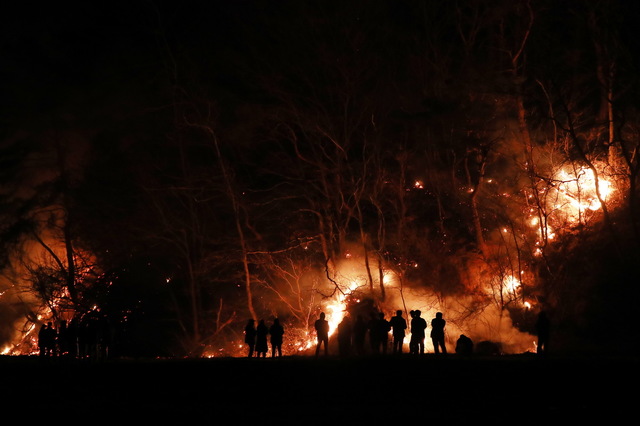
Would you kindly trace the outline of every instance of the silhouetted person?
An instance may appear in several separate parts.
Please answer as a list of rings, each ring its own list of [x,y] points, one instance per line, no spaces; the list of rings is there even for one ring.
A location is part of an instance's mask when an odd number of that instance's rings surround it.
[[[44,331],[44,347],[46,356],[56,356],[57,335],[57,331],[53,326],[52,322],[48,322],[46,327]]]
[[[256,345],[255,350],[257,358],[261,357],[266,357],[268,349],[268,338],[267,340],[268,333],[268,329],[264,321],[265,320],[260,320],[256,329]]]
[[[367,326],[362,315],[357,315],[356,320],[353,325],[353,344],[355,351],[356,355],[361,356],[365,354],[364,348],[367,331]]]
[[[82,359],[88,356],[88,346],[89,346],[88,342],[89,338],[87,329],[88,329],[86,317],[82,316],[79,320],[78,325],[78,357]]]
[[[445,342],[445,335],[444,330],[446,323],[441,312],[436,313],[436,317],[432,319],[431,324],[432,329],[431,332],[431,337],[434,348],[434,353],[439,354],[441,349],[443,355],[447,353]]]
[[[89,349],[89,356],[94,360],[98,358],[99,348],[99,330],[100,328],[97,316],[96,317],[97,313],[93,312],[88,318],[87,325],[87,333]]]
[[[328,340],[329,342],[329,325],[325,318],[324,312],[321,312],[319,318],[319,319],[315,321],[314,326],[317,336],[316,356],[319,356],[321,346],[324,345],[324,351],[325,355],[329,355]]]
[[[38,338],[39,354],[42,358],[48,355],[47,351],[48,347],[47,336],[48,338],[47,324],[42,324],[40,328],[38,334]]]
[[[372,353],[379,353],[380,349],[379,336],[377,325],[378,321],[378,316],[372,312],[369,320],[367,324],[369,339],[370,349]]]
[[[272,347],[272,357],[276,357],[276,353],[278,357],[282,357],[282,347],[284,331],[284,328],[281,324],[278,318],[275,318],[273,323],[269,330],[271,347]]]
[[[109,356],[112,343],[112,329],[111,322],[106,314],[102,314],[98,319],[98,356],[102,359],[107,359]]]
[[[374,333],[376,337],[376,345],[375,353],[379,353],[386,354],[388,345],[388,334],[391,329],[390,322],[384,318],[384,313],[380,312],[376,321],[374,325]]]
[[[392,329],[393,343],[393,354],[402,354],[402,349],[403,343],[407,326],[406,320],[402,316],[402,310],[397,310],[395,316],[391,318],[389,322]]]
[[[57,345],[58,355],[66,357],[69,351],[68,346],[69,346],[68,341],[68,329],[67,325],[66,320],[61,320],[58,330],[58,340]]]
[[[416,354],[417,352],[417,346],[414,337],[413,333],[410,329],[411,335],[411,337],[409,343],[409,353],[412,354]],[[414,318],[415,318],[415,313],[414,309],[409,311],[410,320],[409,325],[410,323],[410,328]]]
[[[352,336],[353,330],[351,320],[349,316],[345,316],[338,326],[338,341],[339,353],[341,357],[346,357],[351,355],[352,341]]]
[[[537,348],[537,354],[545,354],[547,351],[547,347],[549,338],[550,330],[550,323],[549,319],[546,314],[545,311],[541,311],[538,316],[535,326],[538,339]]]
[[[68,342],[69,357],[74,359],[78,357],[79,353],[78,344],[78,322],[77,318],[73,318],[69,323],[67,330]]]
[[[95,359],[98,354],[98,349],[99,327],[95,312],[92,311],[86,314],[82,319],[79,326],[79,337],[80,355],[82,358]]]
[[[244,340],[247,345],[248,349],[247,355],[249,358],[253,357],[256,345],[257,331],[255,325],[255,320],[249,319],[245,327],[244,332],[245,336]]]
[[[456,346],[455,350],[457,354],[464,356],[470,356],[473,352],[473,342],[467,335],[461,334],[456,342]]]
[[[413,311],[413,316],[410,323],[411,329],[411,336],[410,347],[412,347],[412,353],[417,354],[424,354],[425,340],[427,324],[425,319],[421,317],[421,312],[422,311],[418,310]]]

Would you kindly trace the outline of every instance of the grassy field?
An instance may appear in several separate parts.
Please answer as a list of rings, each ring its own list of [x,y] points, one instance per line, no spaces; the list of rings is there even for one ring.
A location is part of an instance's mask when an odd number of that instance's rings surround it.
[[[408,355],[343,359],[335,358],[293,357],[257,359],[227,358],[188,360],[111,360],[104,362],[67,362],[59,360],[44,362],[36,357],[6,357],[1,360],[3,372],[3,405],[14,412],[23,413],[33,420],[37,417],[62,420],[67,424],[156,423],[205,424],[338,424],[399,424],[416,421],[422,424],[437,423],[451,425],[476,423],[522,425],[567,423],[573,425],[607,416],[605,424],[611,425],[635,412],[637,401],[638,358],[541,358],[529,355],[461,358],[455,355],[437,356],[430,354],[417,357]]]

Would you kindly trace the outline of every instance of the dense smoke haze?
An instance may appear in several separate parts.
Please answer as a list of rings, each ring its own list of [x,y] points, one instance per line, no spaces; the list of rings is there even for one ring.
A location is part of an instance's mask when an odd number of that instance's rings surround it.
[[[313,323],[321,311],[329,314],[333,333],[342,319],[420,310],[428,321],[441,311],[447,320],[447,344],[453,349],[460,333],[503,353],[536,352],[535,319],[540,311],[549,313],[553,326],[552,348],[559,353],[623,352],[637,349],[634,307],[637,300],[638,225],[639,53],[635,27],[640,14],[636,2],[612,1],[278,1],[220,1],[22,4],[2,18],[0,84],[2,104],[0,191],[0,345],[4,354],[34,353],[39,326],[98,315],[108,321],[114,356],[245,356],[243,329],[248,319],[284,322],[286,354],[309,354],[315,341]]]

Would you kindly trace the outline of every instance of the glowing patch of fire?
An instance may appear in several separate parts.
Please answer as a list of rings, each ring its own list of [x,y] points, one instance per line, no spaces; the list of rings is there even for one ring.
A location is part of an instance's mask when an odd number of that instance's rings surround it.
[[[560,170],[555,174],[552,180],[556,184],[549,188],[543,188],[540,192],[541,196],[546,202],[544,207],[545,219],[543,224],[535,209],[530,210],[531,216],[529,220],[530,226],[538,229],[539,244],[554,239],[556,235],[554,227],[561,228],[568,225],[573,226],[586,223],[590,218],[589,212],[595,212],[602,209],[602,203],[610,200],[614,191],[613,183],[607,179],[603,171],[605,166],[596,162],[595,166],[598,171],[598,176],[594,173],[593,169],[586,167],[571,169],[567,167]]]

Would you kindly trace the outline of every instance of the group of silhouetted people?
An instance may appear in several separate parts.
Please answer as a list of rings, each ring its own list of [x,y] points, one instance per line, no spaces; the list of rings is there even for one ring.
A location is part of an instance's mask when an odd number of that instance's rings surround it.
[[[284,328],[277,317],[275,318],[271,326],[267,326],[264,320],[260,320],[256,327],[255,320],[251,319],[248,320],[244,331],[248,351],[247,357],[266,357],[269,347],[269,342],[271,345],[271,353],[272,357],[282,357],[282,347],[284,332]]]
[[[56,328],[51,320],[42,325],[38,333],[38,339],[39,355],[44,358],[59,357],[78,359],[88,358],[95,359],[102,359],[108,356],[111,337],[110,329],[107,320],[104,316],[89,314],[79,319],[75,318],[70,321],[61,320]]]
[[[372,314],[369,320],[365,321],[362,315],[357,315],[355,321],[348,315],[344,317],[338,326],[337,331],[338,352],[340,356],[364,355],[366,338],[369,338],[369,351],[373,354],[387,354],[391,343],[390,353],[395,354],[402,354],[404,340],[409,329],[411,336],[409,344],[409,353],[414,354],[424,354],[427,323],[425,319],[421,317],[421,310],[410,310],[411,318],[409,324],[404,317],[402,310],[397,310],[394,316],[387,320],[382,312]],[[431,322],[431,337],[436,355],[440,353],[447,354],[444,329],[446,324],[442,313],[438,312]],[[317,339],[315,355],[329,355],[329,326],[324,313],[320,313],[319,318],[314,323]]]
[[[354,320],[348,315],[344,317],[337,327],[337,339],[339,355],[343,357],[354,355],[361,356],[368,352],[375,354],[386,354],[391,340],[391,354],[402,354],[404,341],[408,330],[411,334],[409,345],[409,354],[420,355],[425,353],[426,332],[430,323],[430,336],[435,354],[447,354],[445,339],[446,321],[439,311],[428,325],[420,310],[410,310],[410,322],[405,321],[402,310],[397,310],[394,316],[387,320],[383,312],[373,313],[367,322],[360,313]],[[250,319],[245,328],[245,342],[248,348],[248,357],[266,357],[270,335],[272,357],[282,356],[282,342],[284,330],[277,317],[269,328],[262,319],[255,327],[255,321]],[[329,342],[330,326],[323,311],[313,325],[317,338],[315,352],[316,357],[322,354],[329,356]],[[538,338],[537,352],[541,354],[546,352],[549,336],[549,320],[545,313],[541,311],[536,323],[536,331]],[[461,333],[455,344],[455,353],[464,356],[470,356],[474,350],[474,344],[471,338]],[[364,348],[368,336],[369,351]]]

